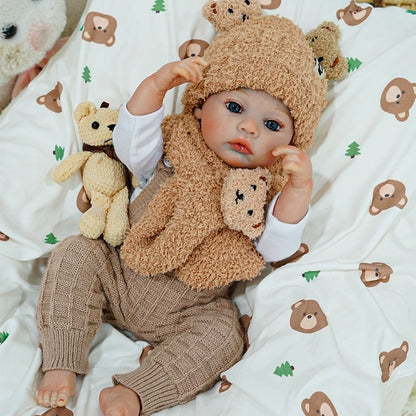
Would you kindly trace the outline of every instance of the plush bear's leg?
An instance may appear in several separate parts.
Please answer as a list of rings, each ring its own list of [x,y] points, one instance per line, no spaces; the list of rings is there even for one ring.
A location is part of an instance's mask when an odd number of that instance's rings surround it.
[[[118,193],[114,195],[113,200],[109,208],[107,215],[106,223],[103,235],[105,241],[115,247],[119,245],[123,242],[129,228],[128,208],[129,200],[128,189],[124,186]]]
[[[79,224],[79,228],[82,234],[88,238],[92,239],[96,239],[103,233],[105,226],[107,212],[111,203],[111,198],[103,194],[99,193],[93,193],[91,196],[91,208],[84,213],[81,217]]]

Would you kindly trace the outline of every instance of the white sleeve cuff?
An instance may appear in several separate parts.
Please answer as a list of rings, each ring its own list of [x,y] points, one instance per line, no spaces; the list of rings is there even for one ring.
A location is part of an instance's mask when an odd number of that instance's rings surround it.
[[[296,224],[290,224],[279,221],[273,214],[274,206],[279,195],[278,193],[273,199],[269,205],[266,216],[265,229],[261,236],[254,241],[257,250],[262,256],[266,262],[273,262],[282,260],[292,255],[300,247],[303,231],[308,221],[310,209],[301,221]]]

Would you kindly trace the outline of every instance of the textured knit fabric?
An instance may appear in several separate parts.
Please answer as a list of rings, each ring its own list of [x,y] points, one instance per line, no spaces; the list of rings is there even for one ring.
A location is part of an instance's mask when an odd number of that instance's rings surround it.
[[[102,322],[106,321],[122,329],[127,329],[140,338],[150,343],[155,348],[145,359],[140,367],[128,374],[114,375],[114,383],[121,383],[135,391],[139,395],[142,405],[142,415],[147,415],[164,408],[188,401],[200,392],[210,388],[218,379],[220,373],[230,367],[241,357],[243,345],[241,330],[235,305],[228,297],[228,288],[200,291],[195,291],[169,274],[146,277],[137,274],[125,266],[119,255],[119,250],[106,244],[103,240],[91,240],[81,236],[74,236],[60,243],[52,255],[44,277],[37,313],[37,323],[40,331],[43,351],[43,370],[56,369],[66,369],[82,374],[88,371],[88,356],[90,345]],[[169,170],[163,169],[131,205],[131,219],[138,219],[154,186],[169,176]]]

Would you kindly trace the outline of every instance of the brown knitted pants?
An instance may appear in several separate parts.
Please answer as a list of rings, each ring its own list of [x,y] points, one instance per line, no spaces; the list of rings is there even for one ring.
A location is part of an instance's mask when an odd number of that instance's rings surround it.
[[[52,253],[44,278],[37,311],[37,324],[40,331],[43,351],[43,370],[58,369],[67,369],[84,375],[88,368],[88,356],[90,345],[102,322],[109,322],[121,329],[127,329],[138,337],[150,343],[154,348],[137,369],[127,374],[114,375],[113,381],[129,387],[139,395],[142,405],[142,415],[148,415],[158,410],[191,400],[199,393],[211,387],[218,379],[221,372],[227,369],[240,359],[243,347],[242,336],[235,305],[228,297],[228,288],[197,291],[191,289],[171,275],[159,275],[152,277],[142,277],[126,266],[119,255],[119,250],[107,245],[103,240],[90,240],[82,236],[66,238]],[[134,221],[147,203],[135,200],[130,216]],[[152,187],[158,186],[158,175],[143,193],[146,200],[152,193]]]

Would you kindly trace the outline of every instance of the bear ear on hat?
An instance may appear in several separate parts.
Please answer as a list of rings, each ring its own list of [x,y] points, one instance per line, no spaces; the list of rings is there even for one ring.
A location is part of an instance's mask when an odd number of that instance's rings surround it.
[[[255,16],[261,16],[262,12],[262,7],[259,0],[210,0],[203,6],[202,15],[212,24],[216,31],[223,32],[230,29],[236,25],[244,22]]]

